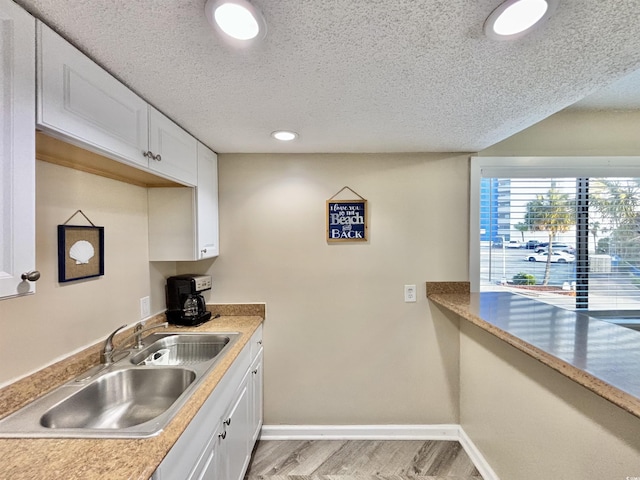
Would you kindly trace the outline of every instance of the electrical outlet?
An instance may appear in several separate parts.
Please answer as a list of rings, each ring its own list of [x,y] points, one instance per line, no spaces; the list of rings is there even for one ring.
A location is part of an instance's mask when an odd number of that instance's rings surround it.
[[[150,298],[151,297],[147,296],[146,297],[142,297],[140,300],[140,319],[144,319],[150,316]]]
[[[417,285],[404,285],[404,300],[406,303],[417,302],[416,286]]]

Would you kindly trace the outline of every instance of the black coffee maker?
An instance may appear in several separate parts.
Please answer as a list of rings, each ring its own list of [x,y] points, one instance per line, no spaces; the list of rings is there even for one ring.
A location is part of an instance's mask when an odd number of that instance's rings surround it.
[[[201,291],[210,290],[212,286],[212,281],[211,276],[205,275],[200,275],[189,274],[169,277],[167,280],[166,290],[167,320],[170,324],[190,326],[194,326],[202,324],[211,318],[211,312],[207,311],[204,298],[201,294]]]

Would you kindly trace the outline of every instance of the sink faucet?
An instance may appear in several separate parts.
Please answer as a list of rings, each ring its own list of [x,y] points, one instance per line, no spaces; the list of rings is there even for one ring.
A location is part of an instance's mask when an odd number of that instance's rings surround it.
[[[105,342],[101,355],[101,363],[108,365],[114,363],[114,354],[116,350],[113,345],[113,339],[116,333],[127,326],[126,324],[119,327],[108,336]],[[159,328],[165,328],[168,326],[168,322],[156,325],[151,325],[145,328],[143,326],[142,321],[135,326],[133,334],[125,338],[122,343],[126,344],[131,338],[135,337],[136,343],[133,348],[137,348],[138,349],[143,347],[142,338],[142,333],[149,330]]]
[[[169,322],[165,322],[161,324],[155,325],[151,325],[145,328],[142,322],[139,322],[134,329],[134,334],[136,339],[136,343],[133,348],[138,349],[142,348],[144,346],[142,342],[142,333],[146,331],[158,328],[167,328]]]
[[[113,343],[113,338],[117,332],[126,327],[128,324],[124,324],[112,332],[107,338],[104,345],[101,355],[101,363],[105,364],[109,364],[113,363],[113,354],[114,350]]]

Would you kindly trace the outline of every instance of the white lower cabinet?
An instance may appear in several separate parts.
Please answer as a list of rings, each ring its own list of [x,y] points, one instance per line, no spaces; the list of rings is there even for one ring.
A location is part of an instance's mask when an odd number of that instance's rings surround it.
[[[253,444],[250,433],[249,424],[249,402],[248,379],[247,375],[238,391],[237,396],[229,411],[223,418],[222,423],[223,431],[219,434],[220,442],[219,454],[217,462],[219,478],[229,480],[242,480],[249,462]]]
[[[263,423],[263,351],[261,347],[258,353],[254,360],[250,370],[249,386],[250,400],[250,417],[249,422],[252,440],[255,444],[259,436]]]
[[[225,375],[152,476],[152,480],[242,480],[248,467],[252,451],[259,434],[256,430],[256,418],[262,422],[262,327],[261,325],[246,345]],[[253,373],[257,364],[261,365],[257,373]]]
[[[220,463],[222,456],[220,443],[222,439],[222,429],[220,425],[220,429],[215,430],[213,435],[211,436],[203,453],[188,477],[188,480],[221,479],[226,478],[222,474]]]

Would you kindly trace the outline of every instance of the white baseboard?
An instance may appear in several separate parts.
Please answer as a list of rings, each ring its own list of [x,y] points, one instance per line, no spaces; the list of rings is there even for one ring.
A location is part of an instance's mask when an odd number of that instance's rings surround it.
[[[499,480],[499,478],[490,466],[480,451],[468,436],[461,426],[459,426],[459,436],[458,440],[475,466],[482,476],[484,480]]]
[[[484,480],[500,480],[475,445],[460,426],[455,424],[445,424],[443,425],[263,425],[260,437],[260,441],[279,440],[415,440],[454,440],[459,442],[482,476]]]
[[[261,440],[303,440],[322,439],[326,440],[343,439],[355,440],[359,439],[376,440],[409,440],[413,439],[420,440],[458,440],[459,425],[263,425],[261,435]]]

